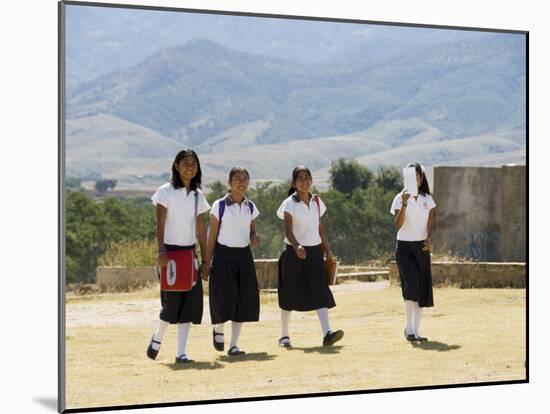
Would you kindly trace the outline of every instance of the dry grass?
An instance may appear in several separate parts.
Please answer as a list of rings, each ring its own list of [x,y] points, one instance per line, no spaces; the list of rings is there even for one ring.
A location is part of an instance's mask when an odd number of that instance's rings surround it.
[[[399,289],[382,284],[346,283],[333,289],[338,306],[330,311],[332,329],[343,329],[346,337],[333,348],[322,348],[320,328],[314,312],[292,314],[291,336],[294,347],[289,350],[278,347],[279,321],[276,294],[262,294],[261,322],[244,325],[239,346],[248,353],[244,356],[232,359],[212,349],[207,302],[202,326],[192,326],[187,353],[197,362],[180,367],[174,365],[176,342],[175,327],[169,327],[162,348],[156,361],[147,360],[145,350],[155,325],[159,303],[155,289],[110,295],[96,295],[86,299],[72,298],[67,305],[67,408],[216,399],[353,390],[362,390],[412,386],[525,379],[525,289],[473,289],[439,288],[434,291],[436,306],[424,313],[422,332],[432,340],[422,345],[407,343],[403,337],[404,313]],[[226,331],[227,340],[231,329],[228,325]]]

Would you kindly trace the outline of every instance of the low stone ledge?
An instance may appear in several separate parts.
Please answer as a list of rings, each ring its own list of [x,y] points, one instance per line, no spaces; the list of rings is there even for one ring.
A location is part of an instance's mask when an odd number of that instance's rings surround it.
[[[447,285],[452,285],[464,288],[499,288],[506,287],[525,288],[527,275],[525,263],[511,262],[432,262],[432,280],[434,286]],[[394,260],[390,265],[390,281],[392,285],[399,285],[399,275],[396,263]]]

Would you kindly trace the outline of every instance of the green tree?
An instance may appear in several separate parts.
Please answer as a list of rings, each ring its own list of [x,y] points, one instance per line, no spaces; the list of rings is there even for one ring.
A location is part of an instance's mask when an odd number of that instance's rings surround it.
[[[110,179],[104,179],[102,180],[97,180],[95,184],[95,188],[98,192],[102,194],[109,190],[109,189],[113,189],[116,187],[117,181],[118,180]]]
[[[397,167],[391,166],[380,166],[377,172],[375,182],[377,186],[383,189],[387,192],[398,193],[403,189],[403,175],[401,169]]]
[[[207,185],[208,189],[207,199],[210,204],[211,204],[216,200],[220,198],[226,194],[228,190],[228,185],[218,180],[215,181]]]
[[[374,182],[374,175],[370,169],[354,160],[347,161],[341,158],[333,162],[332,162],[329,170],[331,187],[335,190],[350,196],[356,188],[366,189]]]

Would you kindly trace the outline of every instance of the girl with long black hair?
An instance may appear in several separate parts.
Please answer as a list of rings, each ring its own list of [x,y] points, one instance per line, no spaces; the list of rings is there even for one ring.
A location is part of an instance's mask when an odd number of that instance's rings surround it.
[[[423,308],[433,306],[433,296],[430,253],[431,241],[435,227],[435,209],[436,205],[431,195],[424,168],[419,163],[413,163],[406,166],[415,168],[418,191],[418,195],[412,197],[405,189],[396,195],[389,212],[395,216],[394,224],[397,231],[396,261],[399,271],[402,293],[405,302],[406,314],[406,327],[404,331],[405,338],[409,341],[426,341],[428,338],[420,336],[419,329]]]
[[[321,219],[326,210],[326,206],[318,196],[311,193],[312,183],[312,176],[310,170],[303,165],[295,168],[292,173],[292,186],[289,191],[289,197],[283,201],[277,212],[277,216],[284,221],[286,247],[279,258],[278,267],[278,298],[281,311],[281,322],[282,330],[279,346],[290,347],[289,326],[291,311],[316,311],[321,325],[323,336],[323,346],[330,346],[343,338],[344,334],[343,330],[332,331],[330,327],[328,309],[335,306],[335,302],[328,284],[323,263],[323,252],[330,260],[331,254],[326,231]]]
[[[194,250],[197,238],[199,243],[203,261],[206,244],[206,229],[204,223],[204,214],[210,207],[201,190],[202,173],[198,156],[193,150],[187,149],[179,152],[172,163],[172,177],[170,182],[159,187],[151,199],[156,206],[157,219],[156,232],[158,250],[157,263],[160,267],[167,266],[168,262],[167,251]],[[177,324],[177,333],[178,341],[175,363],[188,363],[192,361],[187,354],[186,349],[187,341],[191,323],[200,325],[203,311],[203,291],[200,276],[197,282],[189,291],[180,291],[160,290],[161,308],[157,329],[152,338],[147,351],[147,356],[152,359],[156,358],[166,330],[169,324]],[[190,267],[196,264],[189,262]]]

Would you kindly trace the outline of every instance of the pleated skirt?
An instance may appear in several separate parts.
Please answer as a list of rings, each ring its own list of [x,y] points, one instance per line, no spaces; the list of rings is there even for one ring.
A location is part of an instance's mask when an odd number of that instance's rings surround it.
[[[279,307],[284,310],[309,311],[324,308],[331,308],[336,306],[333,295],[328,285],[323,262],[323,256],[321,245],[315,246],[304,246],[306,253],[306,259],[300,259],[296,254],[292,246],[288,245],[282,253],[278,262],[278,297]]]
[[[215,249],[211,273],[209,280],[209,297],[210,313],[212,324],[223,323],[227,321],[244,322],[258,321],[260,308],[259,289],[253,257],[250,247],[238,248],[229,247],[217,243]]]
[[[430,252],[422,250],[423,245],[423,241],[398,241],[396,249],[396,262],[398,267],[403,298],[411,301],[418,302],[420,307],[432,307],[434,304],[433,299],[433,295]]]

